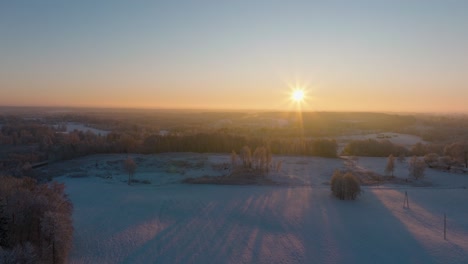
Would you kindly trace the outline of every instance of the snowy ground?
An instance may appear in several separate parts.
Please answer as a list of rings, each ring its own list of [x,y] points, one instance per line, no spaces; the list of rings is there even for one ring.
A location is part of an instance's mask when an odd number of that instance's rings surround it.
[[[219,175],[227,173],[223,164],[229,162],[229,156],[192,154],[162,154],[150,156],[133,156],[139,165],[135,178],[151,180],[151,184],[125,185],[126,176],[120,168],[124,155],[101,155],[65,162],[48,168],[52,173],[65,175],[56,179],[66,184],[69,195],[74,204],[74,245],[70,257],[70,263],[466,263],[468,256],[468,211],[465,204],[468,198],[468,175],[447,174],[427,170],[428,180],[435,182],[434,187],[384,186],[364,187],[364,193],[355,201],[340,201],[331,196],[327,183],[334,169],[344,167],[342,159],[290,157],[274,157],[283,161],[283,169],[271,177],[293,183],[302,182],[307,186],[236,186],[179,184],[180,179],[207,175]],[[359,165],[381,173],[385,165],[385,158],[360,158]],[[443,237],[443,213],[447,214],[447,241]],[[404,192],[409,194],[410,208],[403,208]],[[399,168],[397,163],[397,176],[405,171],[403,165]]]
[[[418,143],[428,143],[425,141],[421,139],[423,138],[413,135],[405,134],[389,132],[384,133],[374,134],[366,134],[354,135],[340,136],[335,138],[338,143],[338,153],[341,153],[344,148],[350,141],[357,140],[365,140],[369,139],[382,140],[387,140],[395,144],[403,146],[407,148],[411,148],[414,145]]]
[[[388,133],[371,134],[353,135],[337,137],[338,142],[339,141],[348,142],[354,140],[376,139],[377,140],[387,140],[395,144],[401,145],[406,147],[410,147],[419,142],[423,143],[427,143],[421,138],[413,135],[397,133],[393,133],[387,132]]]
[[[85,124],[73,122],[68,122],[64,125],[66,125],[66,132],[69,133],[75,131],[75,130],[85,132],[89,131],[97,135],[106,136],[111,131],[102,130],[87,126]]]

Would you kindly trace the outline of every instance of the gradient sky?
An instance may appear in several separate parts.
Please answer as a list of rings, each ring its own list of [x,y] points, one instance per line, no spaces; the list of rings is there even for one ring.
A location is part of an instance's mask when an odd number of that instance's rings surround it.
[[[79,106],[157,108],[288,109],[292,107],[288,99],[290,87],[298,84],[307,87],[306,110],[335,111],[468,112],[468,1],[409,1],[129,1],[78,1],[0,1],[0,105],[41,106]]]

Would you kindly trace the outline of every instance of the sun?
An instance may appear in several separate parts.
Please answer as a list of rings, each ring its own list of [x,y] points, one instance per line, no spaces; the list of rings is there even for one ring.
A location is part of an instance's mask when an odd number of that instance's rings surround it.
[[[293,101],[298,103],[303,101],[305,96],[304,90],[300,89],[295,89],[292,93],[291,98]]]

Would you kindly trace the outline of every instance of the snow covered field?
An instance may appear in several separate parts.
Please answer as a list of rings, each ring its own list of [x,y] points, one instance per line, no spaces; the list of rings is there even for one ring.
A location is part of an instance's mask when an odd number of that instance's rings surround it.
[[[354,140],[365,140],[370,139],[383,140],[387,140],[395,144],[401,145],[406,147],[410,147],[414,145],[419,142],[422,143],[426,143],[422,138],[414,135],[386,132],[388,133],[370,134],[354,135],[346,136],[342,136],[335,138],[340,142],[348,142]]]
[[[87,126],[85,124],[73,122],[68,122],[64,125],[66,125],[66,132],[69,133],[75,131],[80,131],[85,132],[89,131],[97,135],[106,136],[106,135],[111,132],[109,131],[102,130]]]
[[[341,153],[346,145],[351,141],[356,140],[366,140],[370,139],[379,140],[387,140],[394,144],[403,146],[407,148],[411,148],[414,145],[418,143],[428,143],[420,137],[413,135],[397,133],[389,132],[384,133],[379,133],[354,135],[340,136],[335,138],[338,143],[338,153]]]
[[[206,175],[219,175],[227,173],[223,164],[229,162],[229,155],[186,154],[133,155],[139,166],[135,179],[148,179],[152,184],[125,185],[126,176],[120,166],[125,155],[99,155],[65,162],[51,167],[49,171],[65,175],[56,179],[65,183],[74,207],[74,245],[70,257],[70,263],[466,263],[468,259],[468,211],[465,203],[468,199],[468,176],[427,171],[428,180],[436,183],[434,187],[384,186],[364,187],[364,193],[355,201],[340,201],[331,196],[327,182],[335,169],[344,167],[343,159],[292,157],[273,157],[284,161],[281,173],[273,173],[272,178],[295,184],[299,182],[304,186],[249,186],[191,185],[178,183],[181,179]],[[385,158],[361,158],[358,164],[382,174]],[[447,241],[443,237],[443,213],[447,214]],[[403,208],[404,192],[409,194],[410,208]]]

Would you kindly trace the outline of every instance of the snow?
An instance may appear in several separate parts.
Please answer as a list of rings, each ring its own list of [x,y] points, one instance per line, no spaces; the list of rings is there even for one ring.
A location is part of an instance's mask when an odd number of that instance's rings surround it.
[[[395,144],[401,145],[406,147],[410,147],[418,143],[427,143],[420,137],[416,136],[407,134],[395,133],[385,132],[387,133],[372,134],[354,135],[346,136],[342,136],[335,138],[340,142],[348,142],[354,140],[365,140],[370,139],[383,140],[387,140]]]
[[[130,186],[125,184],[126,175],[118,164],[127,156],[121,155],[96,155],[51,166],[50,171],[64,174],[58,180],[66,184],[66,189],[74,205],[74,246],[70,255],[70,263],[327,263],[466,263],[468,255],[468,212],[464,204],[468,197],[468,190],[461,187],[468,182],[468,176],[428,171],[428,180],[441,184],[434,187],[386,186],[363,187],[364,193],[355,201],[340,201],[331,196],[327,183],[333,170],[344,166],[344,160],[285,156],[273,158],[284,162],[280,172],[272,174],[272,178],[291,182],[293,186],[251,186],[193,185],[178,183],[182,178],[226,174],[225,166],[213,166],[229,162],[229,155],[185,154],[173,154],[145,155],[132,155],[139,166],[134,178],[151,180],[151,184],[137,184]],[[381,172],[385,166],[386,158],[360,158],[358,164]],[[447,214],[447,241],[443,237],[443,213]],[[89,176],[80,178],[67,177],[76,169]],[[409,194],[410,209],[403,208],[404,192]],[[104,174],[113,176],[105,179]]]
[[[463,174],[451,173],[437,170],[429,168],[426,168],[425,172],[425,176],[423,181],[430,183],[431,187],[446,188],[468,188],[468,174]],[[358,166],[360,166],[378,173],[384,175],[384,170],[387,162],[387,158],[363,157],[359,157],[357,162]],[[401,178],[408,178],[409,173],[407,160],[408,162],[409,158],[406,158],[406,161],[402,163],[396,160],[395,161],[395,166],[394,175]]]
[[[111,132],[107,131],[98,129],[87,126],[85,124],[73,122],[67,122],[66,125],[66,132],[69,133],[75,131],[75,130],[85,132],[89,131],[97,135],[106,136],[106,135]]]

